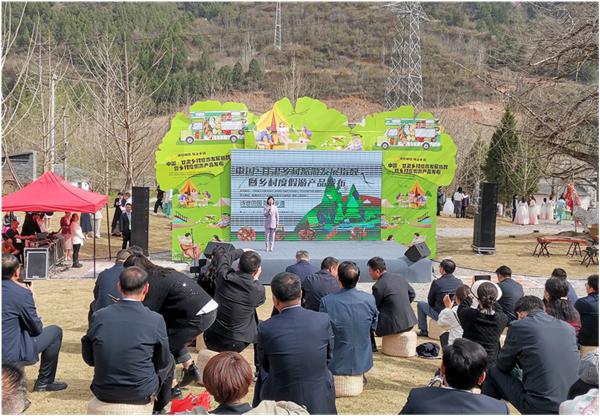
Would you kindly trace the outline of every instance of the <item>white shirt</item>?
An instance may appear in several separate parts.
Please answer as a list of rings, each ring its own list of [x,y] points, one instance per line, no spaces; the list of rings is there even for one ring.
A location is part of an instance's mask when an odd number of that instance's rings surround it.
[[[212,299],[195,315],[202,315],[207,314],[218,308],[218,303]]]
[[[453,197],[454,201],[462,201],[464,198],[464,194],[457,191],[458,192],[455,192]]]
[[[449,331],[449,338],[448,342],[451,346],[455,339],[462,338],[463,334],[463,330],[458,319],[457,313],[458,305],[457,305],[452,308],[453,309],[445,308],[439,314],[437,323],[440,327]]]

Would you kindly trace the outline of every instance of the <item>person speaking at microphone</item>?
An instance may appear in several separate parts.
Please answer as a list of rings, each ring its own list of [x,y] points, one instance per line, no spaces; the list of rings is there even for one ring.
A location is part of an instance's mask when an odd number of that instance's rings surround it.
[[[264,221],[265,231],[265,241],[266,251],[273,251],[274,243],[275,239],[276,231],[279,221],[279,214],[277,206],[275,204],[273,196],[269,196],[266,201],[266,205],[264,208],[264,215],[265,223]]]

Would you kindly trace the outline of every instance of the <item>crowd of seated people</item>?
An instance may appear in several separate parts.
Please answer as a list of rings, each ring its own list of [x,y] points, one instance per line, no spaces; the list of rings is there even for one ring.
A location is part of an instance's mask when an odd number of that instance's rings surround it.
[[[374,282],[370,293],[356,288],[361,274],[356,264],[326,256],[316,273],[306,252],[299,251],[293,269],[304,272],[304,279],[289,270],[275,275],[270,283],[275,314],[260,322],[256,309],[265,302],[265,290],[258,280],[262,272],[260,254],[247,248],[230,251],[220,248],[213,253],[214,297],[206,293],[194,280],[177,271],[153,264],[137,246],[118,252],[115,265],[101,273],[96,282],[88,317],[89,327],[81,341],[83,360],[95,369],[91,387],[95,403],[150,406],[155,413],[164,412],[170,400],[182,398],[181,388],[201,381],[219,405],[211,413],[222,414],[262,413],[337,414],[334,376],[362,376],[373,367],[373,335],[382,336],[411,331],[417,323],[422,336],[427,334],[427,319],[435,319],[448,333],[443,342],[442,362],[439,370],[442,386],[412,388],[405,404],[398,403],[402,414],[508,414],[507,402],[523,414],[560,412],[583,407],[598,395],[598,275],[591,275],[586,282],[587,296],[570,303],[567,277],[553,276],[545,283],[543,299],[525,294],[507,266],[496,269],[498,283],[482,279],[467,285],[453,275],[456,265],[449,258],[440,262],[440,277],[432,282],[426,301],[417,303],[418,320],[411,305],[417,295],[404,276],[388,272],[384,259],[375,256],[367,263],[369,275]],[[20,264],[13,254],[3,254],[3,346],[3,388],[17,393],[2,403],[4,413],[21,412],[29,403],[23,393],[22,367],[42,360],[33,391],[58,391],[68,387],[55,378],[63,331],[57,326],[44,326],[36,311],[34,291],[20,279]],[[187,348],[202,333],[207,348],[219,353],[199,368]],[[254,362],[249,362],[239,354],[252,343],[254,347]],[[580,347],[596,347],[596,351],[580,357]],[[246,399],[253,379],[255,384],[252,402]],[[503,331],[507,336],[501,347],[500,337]],[[177,363],[183,367],[178,376]],[[471,392],[477,387],[481,394]]]

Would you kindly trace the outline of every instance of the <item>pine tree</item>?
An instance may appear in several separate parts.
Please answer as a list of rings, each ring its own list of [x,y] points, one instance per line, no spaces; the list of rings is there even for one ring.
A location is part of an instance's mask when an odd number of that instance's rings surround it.
[[[246,74],[246,79],[254,85],[257,86],[260,81],[261,81],[263,77],[263,73],[259,63],[254,57],[249,64],[248,71]]]
[[[494,182],[498,184],[498,199],[501,201],[509,201],[514,191],[511,186],[509,178],[512,174],[513,164],[517,155],[519,138],[516,131],[516,121],[509,107],[507,107],[501,121],[501,125],[493,134],[487,155],[484,168],[485,175],[488,182]]]
[[[243,83],[243,70],[240,62],[236,62],[231,73],[231,84],[233,89],[240,89]]]

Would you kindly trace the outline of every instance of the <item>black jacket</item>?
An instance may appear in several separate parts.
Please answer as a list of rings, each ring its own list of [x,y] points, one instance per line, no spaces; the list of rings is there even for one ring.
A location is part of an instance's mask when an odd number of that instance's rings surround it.
[[[328,368],[333,352],[333,333],[328,314],[316,312],[299,307],[294,307],[285,310],[260,324],[258,332],[258,358],[261,370],[261,375],[256,387],[260,400],[290,401],[305,406],[310,414],[336,414],[335,393],[332,375]],[[259,402],[255,395],[255,405]]]
[[[120,217],[120,227],[122,234],[129,234],[131,233],[130,226],[130,222],[126,212],[124,211],[123,211]],[[130,214],[133,216],[133,213]]]
[[[322,298],[329,294],[334,293],[340,290],[339,284],[336,278],[330,274],[328,270],[321,270],[307,277],[302,284],[303,290],[303,306],[308,309],[315,311],[319,311],[320,302]]]
[[[115,264],[111,267],[101,272],[98,276],[96,280],[93,292],[94,296],[94,300],[91,302],[88,315],[88,324],[91,319],[92,314],[96,311],[110,305],[115,303],[121,296],[118,290],[117,285],[119,281],[119,277],[124,268],[123,263],[121,262]]]
[[[455,293],[456,289],[462,285],[462,281],[451,274],[446,274],[432,281],[428,295],[428,304],[438,313],[445,308],[443,301],[444,295],[451,293]]]
[[[405,331],[413,327],[417,322],[415,314],[410,304],[415,298],[415,292],[412,287],[403,276],[386,272],[384,272],[372,287],[372,291],[379,313],[376,336],[385,336]]]
[[[169,270],[166,274],[154,273],[149,273],[148,278],[149,288],[148,293],[143,302],[150,310],[160,313],[164,318],[167,328],[170,333],[180,327],[186,326],[191,319],[196,317],[198,312],[212,299],[198,284],[195,280],[175,270]]]
[[[222,250],[216,250],[213,255],[216,273],[216,282],[215,301],[219,304],[216,321],[207,331],[218,335],[224,338],[242,342],[251,343],[256,342],[257,328],[257,321],[256,308],[265,303],[265,290],[258,280],[255,281],[251,275],[233,269],[230,265],[242,255],[243,249],[238,249],[226,253]]]
[[[504,402],[482,394],[475,394],[466,391],[447,388],[433,387],[423,387],[412,389],[410,392],[406,403],[399,414],[458,414],[463,415],[486,414],[509,414],[508,407]]]
[[[576,300],[575,307],[579,313],[581,321],[581,329],[578,335],[578,340],[581,345],[588,346],[598,346],[599,340],[598,325],[599,327],[598,314],[599,309],[598,298],[598,292],[593,292],[587,296]]]
[[[529,405],[536,408],[542,413],[557,413],[560,403],[566,400],[569,389],[578,378],[579,354],[574,328],[569,324],[553,317],[542,311],[535,311],[522,320],[513,321],[509,327],[507,337],[496,361],[496,366],[501,372],[510,373],[518,363],[523,372],[523,388]]]
[[[309,262],[304,260],[302,260],[294,264],[286,267],[285,271],[296,274],[300,278],[302,286],[304,286],[305,279],[309,276],[314,274],[318,272],[319,268],[313,265]]]
[[[94,367],[94,376],[91,387],[92,392],[99,400],[114,403],[123,403],[143,401],[159,391],[159,375],[172,367],[172,357],[170,352],[165,323],[160,314],[151,311],[140,302],[126,300],[122,300],[117,303],[102,309],[93,314],[87,334],[82,338],[82,353],[84,361],[89,365]]]
[[[502,295],[498,302],[507,317],[509,322],[511,322],[517,319],[514,309],[516,303],[520,298],[524,296],[524,292],[521,284],[515,281],[511,277],[497,284],[502,289]]]
[[[468,339],[481,345],[486,350],[488,357],[487,362],[489,366],[494,363],[498,354],[500,337],[509,320],[503,312],[501,307],[497,305],[494,315],[489,315],[482,313],[477,309],[469,307],[465,303],[458,307],[457,313],[463,330],[463,338]]]

